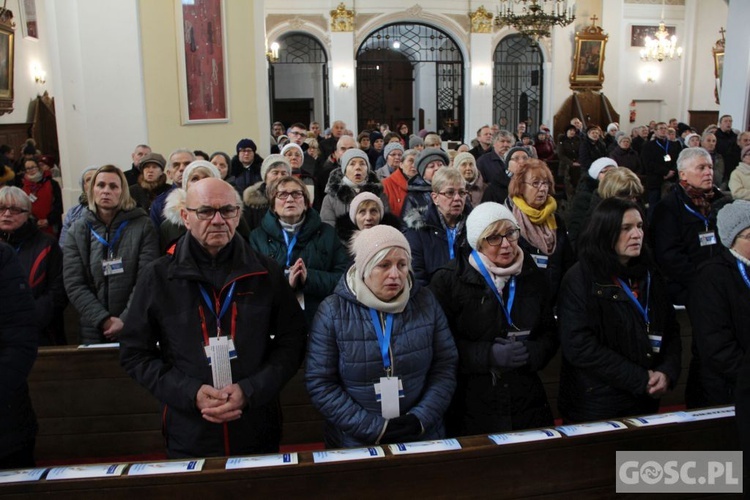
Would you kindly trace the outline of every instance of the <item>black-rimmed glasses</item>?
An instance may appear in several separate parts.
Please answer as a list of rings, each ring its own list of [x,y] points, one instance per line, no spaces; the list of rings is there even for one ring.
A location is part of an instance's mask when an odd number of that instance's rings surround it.
[[[520,229],[514,229],[504,234],[497,234],[486,237],[485,240],[489,245],[494,246],[498,246],[502,245],[503,239],[507,240],[509,242],[513,242],[518,240],[520,236]]]
[[[19,207],[11,206],[0,206],[0,215],[5,213],[6,211],[10,213],[12,215],[18,215],[20,214],[29,212],[30,211]]]
[[[196,216],[199,220],[212,220],[217,212],[218,212],[224,220],[232,219],[238,216],[240,207],[228,205],[218,208],[208,207],[190,208],[186,208],[187,211],[195,212]]]

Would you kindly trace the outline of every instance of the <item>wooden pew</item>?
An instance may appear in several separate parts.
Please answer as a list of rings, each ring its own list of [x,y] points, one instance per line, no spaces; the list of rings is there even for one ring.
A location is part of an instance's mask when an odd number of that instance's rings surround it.
[[[113,348],[79,349],[74,346],[41,348],[29,380],[31,395],[39,423],[36,451],[37,459],[44,462],[102,457],[159,454],[164,452],[158,401],[126,374],[119,364],[119,351]],[[281,400],[284,421],[282,444],[291,445],[322,442],[323,419],[310,403],[304,384],[304,373],[301,369],[282,391]],[[683,352],[683,373],[675,391],[668,393],[662,400],[662,406],[681,406],[684,400],[684,388],[690,356],[690,329],[685,312],[678,312],[682,330]],[[541,375],[553,413],[557,417],[557,399],[561,354],[559,352]]]
[[[108,500],[131,499],[138,495],[150,498],[212,498],[220,494],[231,498],[249,494],[256,498],[457,498],[475,497],[504,498],[508,497],[561,498],[609,498],[615,495],[615,452],[627,450],[734,450],[738,441],[734,418],[698,421],[652,427],[632,428],[619,431],[538,442],[496,446],[485,435],[460,438],[461,450],[393,457],[387,449],[384,459],[326,464],[314,464],[311,452],[300,452],[298,465],[257,469],[225,470],[225,458],[208,459],[203,471],[185,474],[81,480],[47,481],[0,486],[0,493],[9,497],[39,497],[46,494],[58,499],[104,498]],[[698,495],[684,494],[676,498],[692,498]]]
[[[41,348],[29,378],[30,393],[39,423],[36,450],[37,460],[48,461],[164,453],[165,447],[161,432],[159,405],[155,398],[126,374],[119,364],[119,350],[114,348],[80,349],[74,346]],[[311,405],[305,389],[303,372],[301,370],[287,385],[281,395],[284,423],[282,444],[322,442],[322,418]]]

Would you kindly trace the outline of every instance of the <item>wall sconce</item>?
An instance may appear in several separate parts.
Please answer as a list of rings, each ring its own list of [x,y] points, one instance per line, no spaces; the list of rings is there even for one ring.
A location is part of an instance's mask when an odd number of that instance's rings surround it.
[[[483,67],[478,68],[473,68],[472,79],[474,85],[482,87],[489,86],[491,78],[491,73],[489,68]]]
[[[33,77],[35,82],[41,84],[45,84],[46,82],[46,72],[43,71],[40,66],[36,65],[32,67],[32,75]]]
[[[657,68],[652,65],[648,65],[650,66],[645,66],[641,68],[640,72],[640,76],[643,83],[651,84],[656,82],[659,76],[659,72],[658,68]]]
[[[270,46],[269,50],[267,50],[266,55],[267,58],[270,63],[274,63],[278,61],[279,57],[279,52],[280,46],[277,42],[273,42]]]
[[[333,77],[334,85],[342,89],[346,89],[350,88],[353,84],[353,74],[350,70],[346,69],[339,69],[334,71]]]

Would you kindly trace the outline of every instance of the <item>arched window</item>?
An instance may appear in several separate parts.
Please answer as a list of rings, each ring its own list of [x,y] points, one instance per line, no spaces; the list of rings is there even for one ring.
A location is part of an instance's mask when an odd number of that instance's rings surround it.
[[[388,123],[393,130],[401,120],[408,125],[410,133],[422,128],[437,131],[444,140],[460,140],[463,136],[463,55],[454,40],[444,32],[431,26],[420,24],[397,23],[385,26],[370,34],[360,46],[357,55],[358,122],[359,130],[376,128],[379,123]]]
[[[538,46],[532,44],[529,39],[520,35],[511,35],[502,39],[496,48],[493,59],[494,63],[494,81],[493,114],[494,122],[504,129],[515,131],[517,123],[526,120],[529,130],[535,130],[539,127],[542,117],[542,88],[543,76],[542,55]]]
[[[308,123],[315,120],[324,122],[324,126],[329,123],[328,82],[327,56],[323,47],[315,38],[303,33],[288,33],[276,40],[280,47],[278,60],[269,65],[269,83],[271,106],[271,121],[281,121],[287,127],[296,122]]]

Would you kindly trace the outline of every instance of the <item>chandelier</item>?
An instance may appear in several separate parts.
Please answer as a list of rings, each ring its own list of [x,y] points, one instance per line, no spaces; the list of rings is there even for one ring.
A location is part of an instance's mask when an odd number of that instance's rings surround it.
[[[575,20],[574,7],[575,0],[500,0],[500,4],[495,21],[496,26],[507,26],[515,28],[520,34],[532,40],[536,44],[542,37],[549,37],[554,26],[567,26]]]
[[[677,38],[674,34],[670,37],[663,21],[659,23],[659,27],[653,38],[649,36],[645,36],[645,47],[640,51],[641,60],[646,61],[656,61],[661,62],[667,59],[671,59],[680,58],[682,54],[682,47],[677,47]]]
[[[645,44],[644,48],[640,52],[641,60],[646,61],[656,61],[661,62],[667,59],[671,59],[680,58],[682,54],[682,47],[677,47],[677,37],[674,35],[670,36],[665,26],[664,19],[664,0],[662,0],[662,8],[661,19],[658,29],[653,38],[647,35],[644,40]]]

